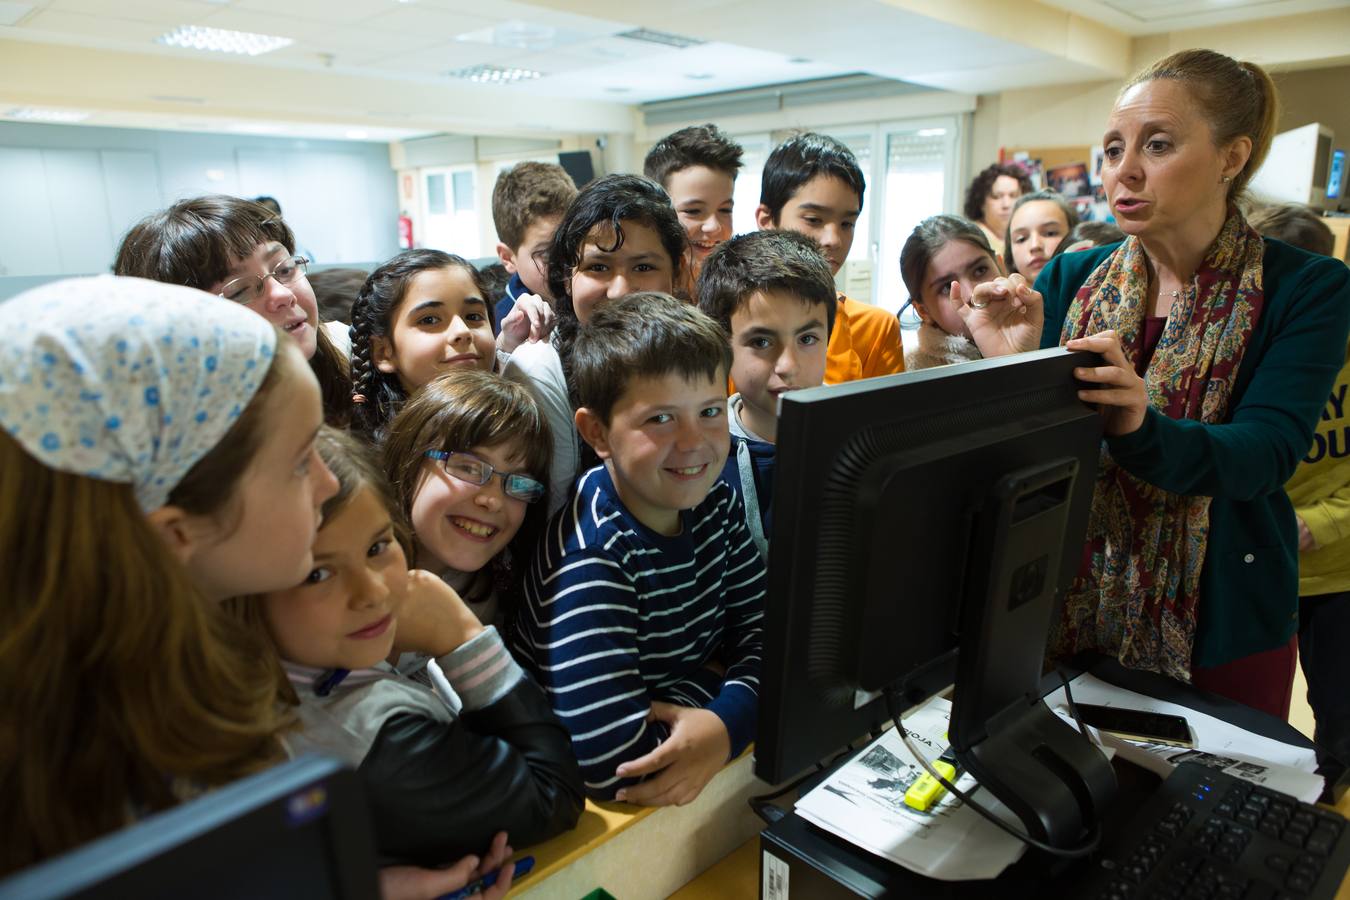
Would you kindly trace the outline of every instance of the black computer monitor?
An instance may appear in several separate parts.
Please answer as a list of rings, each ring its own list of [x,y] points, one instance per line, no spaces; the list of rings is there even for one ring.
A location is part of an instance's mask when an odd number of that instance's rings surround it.
[[[334,761],[317,757],[303,757],[215,791],[0,881],[0,898],[34,900],[53,898],[166,898],[204,900],[248,898],[338,898],[342,900],[373,900],[379,896],[374,843],[366,801],[356,774]]]
[[[1082,839],[1097,804],[1114,790],[1114,777],[1098,751],[1047,710],[1039,693],[1047,635],[1063,593],[1079,566],[1101,446],[1100,416],[1078,399],[1073,367],[1101,364],[1097,355],[1055,349],[784,394],[780,410],[755,770],[760,779],[779,784],[890,720],[884,694],[903,710],[956,683],[949,740],[966,769],[1024,820],[1033,837],[1066,847]]]

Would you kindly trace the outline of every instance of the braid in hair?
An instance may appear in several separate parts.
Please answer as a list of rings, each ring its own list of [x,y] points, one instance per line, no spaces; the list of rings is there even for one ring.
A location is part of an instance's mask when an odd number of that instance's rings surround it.
[[[375,338],[390,339],[395,315],[413,278],[425,271],[457,267],[468,272],[478,284],[478,275],[471,263],[461,257],[436,250],[417,249],[401,252],[371,273],[362,286],[352,309],[351,342],[352,429],[378,442],[407,397],[397,374],[380,371],[374,359],[373,344]]]
[[[375,369],[370,360],[371,354],[370,342],[371,330],[368,313],[369,308],[364,287],[352,309],[350,330],[351,348],[351,419],[352,429],[371,437],[381,424],[380,419],[370,398],[376,395]]]

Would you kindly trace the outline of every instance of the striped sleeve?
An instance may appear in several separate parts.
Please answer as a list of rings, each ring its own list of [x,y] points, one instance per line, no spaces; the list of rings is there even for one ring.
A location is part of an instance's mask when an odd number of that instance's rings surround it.
[[[491,705],[507,693],[523,676],[523,671],[508,652],[495,626],[487,625],[482,632],[450,653],[436,659],[437,665],[461,701],[463,710],[476,710]]]
[[[559,719],[569,731],[588,795],[609,800],[616,791],[637,779],[619,779],[614,771],[622,763],[651,752],[667,734],[663,726],[646,722],[651,703],[640,670],[637,634],[639,622],[636,588],[615,560],[598,547],[571,548],[550,566],[536,565],[528,576],[519,640]]]
[[[733,758],[741,753],[755,737],[760,667],[762,656],[764,599],[766,591],[765,565],[750,535],[740,496],[727,488],[725,504],[722,508],[726,524],[726,566],[723,583],[723,600],[727,625],[722,654],[727,670],[720,692],[706,707],[722,719],[728,730]]]

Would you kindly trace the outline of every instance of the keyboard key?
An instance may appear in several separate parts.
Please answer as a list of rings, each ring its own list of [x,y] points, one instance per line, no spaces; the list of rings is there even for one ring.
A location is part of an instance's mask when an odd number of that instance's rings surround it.
[[[1320,855],[1325,855],[1329,854],[1337,838],[1336,832],[1324,826],[1319,826],[1308,838],[1306,842],[1306,848],[1309,852]]]
[[[1243,896],[1243,900],[1273,900],[1276,894],[1276,889],[1266,883],[1257,881],[1253,881],[1248,887],[1247,891]]]
[[[1314,885],[1314,881],[1303,876],[1299,875],[1292,875],[1286,882],[1286,888],[1301,894],[1305,894],[1311,891]]]
[[[1266,859],[1266,865],[1277,872],[1283,874],[1289,870],[1293,861],[1289,858],[1285,856],[1277,854],[1273,854]]]

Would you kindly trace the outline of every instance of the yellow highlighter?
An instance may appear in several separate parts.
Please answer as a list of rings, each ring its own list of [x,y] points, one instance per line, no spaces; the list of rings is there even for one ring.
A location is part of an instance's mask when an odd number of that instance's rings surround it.
[[[925,771],[907,790],[904,797],[906,805],[919,812],[928,812],[940,801],[947,791],[939,781]],[[933,762],[933,768],[951,783],[955,783],[960,770],[953,749],[949,746],[939,758]]]

